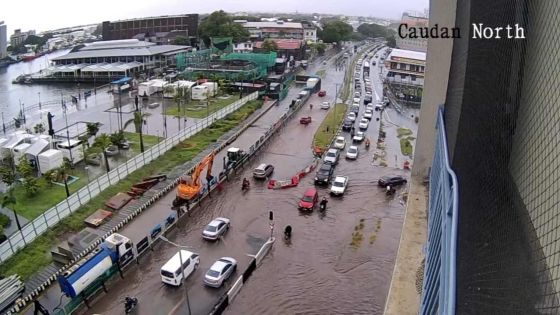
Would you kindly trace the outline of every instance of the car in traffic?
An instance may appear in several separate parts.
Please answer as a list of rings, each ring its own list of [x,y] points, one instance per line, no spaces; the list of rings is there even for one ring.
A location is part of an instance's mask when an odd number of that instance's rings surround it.
[[[352,140],[354,141],[352,142],[357,142],[359,143],[363,141],[364,141],[365,137],[365,133],[361,131],[358,131],[354,136]]]
[[[364,130],[366,130],[368,128],[369,124],[369,120],[365,118],[362,118],[360,122],[359,123],[359,129]]]
[[[237,267],[237,262],[234,258],[228,257],[222,257],[214,262],[214,263],[205,274],[203,282],[206,285],[212,287],[217,288],[221,287],[226,280],[234,273]]]
[[[366,110],[363,115],[363,118],[370,120],[373,118],[373,111],[369,110]]]
[[[337,164],[339,159],[340,153],[338,149],[334,148],[330,148],[326,153],[324,159],[323,157],[323,162],[326,163]]]
[[[366,107],[366,111],[369,110],[374,111],[374,106],[372,104],[368,104]]]
[[[330,103],[326,101],[324,102],[322,102],[320,106],[321,109],[326,109],[326,110],[330,109]]]
[[[379,111],[383,109],[384,109],[384,104],[381,102],[379,102],[375,104],[375,111]]]
[[[353,104],[350,109],[350,111],[356,114],[356,116],[359,112],[359,108],[361,107],[357,104]]]
[[[357,90],[354,94],[355,99],[356,98],[360,98],[361,97],[361,93],[358,91]]]
[[[341,150],[345,148],[346,142],[344,137],[340,136],[337,136],[335,140],[333,146],[334,148],[339,149]]]
[[[364,104],[368,104],[372,102],[372,95],[370,94],[366,94],[364,97]]]
[[[360,98],[358,97],[354,97],[353,99],[353,103],[361,104],[360,103]]]
[[[331,185],[330,194],[333,195],[338,196],[343,195],[347,187],[348,183],[348,177],[346,176],[336,176],[334,180]]]
[[[347,119],[353,122],[355,121],[357,117],[356,113],[352,112],[351,112],[347,115]]]
[[[253,177],[256,179],[264,179],[268,178],[272,174],[274,170],[274,166],[270,164],[262,163],[261,163],[254,169],[253,173]]]
[[[324,185],[328,184],[331,180],[335,168],[334,164],[328,163],[323,163],[316,173],[316,175],[314,179],[314,183],[317,185]]]
[[[392,186],[396,186],[404,184],[408,183],[407,182],[406,178],[402,176],[398,175],[388,175],[390,176],[385,176],[381,177],[378,181],[378,185],[383,187]]]
[[[354,122],[348,119],[345,119],[342,125],[342,130],[346,131],[350,131],[352,128],[354,124]]]
[[[321,97],[327,96],[326,95],[326,91],[324,90],[322,90],[318,92],[318,96]]]
[[[357,159],[358,155],[359,155],[359,151],[357,146],[350,146],[347,151],[346,154],[346,159],[354,160]]]
[[[222,217],[218,217],[211,221],[205,228],[202,233],[202,238],[209,240],[217,240],[227,232],[230,226],[230,219]]]
[[[183,281],[183,276],[186,278],[190,276],[197,268],[200,262],[199,254],[189,251],[181,249],[161,267],[160,272],[162,282],[174,286],[180,286]]]
[[[301,210],[312,211],[315,207],[318,201],[318,194],[317,189],[316,189],[312,187],[311,188],[307,188],[303,195],[298,204],[298,209]]]
[[[384,96],[383,99],[383,103],[384,105],[388,105],[389,104],[389,100],[387,96]]]

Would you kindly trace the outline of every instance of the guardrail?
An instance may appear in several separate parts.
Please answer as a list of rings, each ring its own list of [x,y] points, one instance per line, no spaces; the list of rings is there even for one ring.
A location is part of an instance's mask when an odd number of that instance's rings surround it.
[[[425,315],[455,315],[456,288],[456,264],[457,242],[458,200],[458,182],[455,174],[450,167],[443,115],[443,111],[441,107],[438,112],[435,152],[430,174],[429,204],[428,215],[428,239],[426,247],[426,256],[420,314]]]
[[[18,232],[10,236],[4,243],[0,244],[0,263],[8,259],[16,252],[68,216],[95,197],[99,195],[103,190],[117,183],[133,172],[148,164],[162,155],[181,142],[211,125],[214,121],[222,118],[238,109],[250,100],[255,100],[258,96],[258,91],[247,96],[212,114],[195,125],[180,131],[175,135],[160,142],[144,152],[139,154],[105,174],[95,179],[85,186],[61,202],[27,224]]]

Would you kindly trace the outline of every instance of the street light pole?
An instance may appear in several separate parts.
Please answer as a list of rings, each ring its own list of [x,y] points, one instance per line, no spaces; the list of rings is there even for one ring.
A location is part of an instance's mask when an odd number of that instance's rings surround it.
[[[189,247],[177,244],[171,241],[162,235],[159,238],[164,241],[178,248],[179,248],[179,257],[181,266],[182,276],[182,277],[181,281],[182,285],[185,280],[184,268],[183,267],[182,248],[190,249],[189,248]],[[185,284],[185,290],[186,296],[187,306],[189,313],[187,314],[191,315],[192,314],[191,310],[189,297],[188,294],[188,290]]]

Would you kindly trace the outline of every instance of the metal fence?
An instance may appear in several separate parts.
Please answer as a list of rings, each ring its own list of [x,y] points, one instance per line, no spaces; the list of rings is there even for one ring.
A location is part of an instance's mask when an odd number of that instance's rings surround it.
[[[202,120],[194,126],[182,130],[175,135],[162,141],[144,152],[135,156],[125,163],[120,165],[106,174],[97,178],[82,188],[23,227],[21,231],[14,234],[7,239],[4,243],[0,244],[0,262],[4,262],[20,249],[22,248],[39,236],[97,196],[105,189],[116,184],[133,172],[148,164],[162,155],[181,142],[199,132],[213,123],[238,109],[249,101],[254,100],[258,97],[258,91],[247,96],[214,113]]]
[[[438,114],[435,152],[430,174],[429,204],[428,213],[428,239],[426,247],[426,256],[420,314],[425,315],[437,314],[446,315],[455,315],[456,281],[457,226],[458,216],[458,187],[456,175],[450,168],[443,113],[444,109],[440,108]]]

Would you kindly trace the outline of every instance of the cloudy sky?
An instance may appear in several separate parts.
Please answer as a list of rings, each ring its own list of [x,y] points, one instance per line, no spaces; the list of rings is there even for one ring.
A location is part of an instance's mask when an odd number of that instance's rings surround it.
[[[40,31],[78,25],[97,23],[106,20],[116,20],[137,17],[191,13],[207,13],[221,9],[229,12],[248,11],[293,12],[312,12],[381,17],[398,19],[404,10],[411,10],[422,11],[429,6],[429,0],[289,0],[274,1],[252,0],[204,0],[200,1],[186,0],[97,0],[93,1],[59,0],[41,0],[9,1],[3,0],[0,15],[0,21],[4,20],[8,27],[9,35],[17,28],[24,30],[34,29]]]

